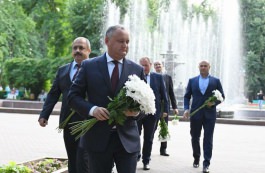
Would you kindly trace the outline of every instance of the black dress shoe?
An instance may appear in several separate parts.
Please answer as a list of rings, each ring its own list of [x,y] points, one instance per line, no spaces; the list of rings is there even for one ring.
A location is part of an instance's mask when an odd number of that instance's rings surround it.
[[[209,167],[204,167],[203,169],[203,173],[209,173],[210,171],[209,172]]]
[[[143,166],[143,170],[150,170],[150,168],[149,164],[144,164]]]
[[[198,168],[199,166],[199,161],[198,160],[194,160],[193,165],[194,168]]]
[[[165,156],[169,156],[169,154],[165,152],[161,152],[160,155]]]
[[[141,155],[138,155],[137,158],[137,162],[139,162],[141,158]]]

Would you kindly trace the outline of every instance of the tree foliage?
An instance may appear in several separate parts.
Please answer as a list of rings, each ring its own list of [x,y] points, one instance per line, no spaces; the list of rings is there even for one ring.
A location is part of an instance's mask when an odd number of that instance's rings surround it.
[[[69,45],[71,45],[72,38],[71,33],[71,28],[69,22],[69,16],[67,10],[67,1],[61,0],[50,0],[46,1],[34,0],[19,0],[20,4],[24,8],[25,12],[29,16],[35,21],[36,25],[36,29],[40,35],[39,40],[43,46],[41,52],[47,57],[54,58],[58,57],[65,56],[69,53]]]
[[[129,0],[111,0],[118,8],[119,6],[120,12],[120,23],[123,23],[124,21],[125,16],[128,10],[129,4],[130,6]]]
[[[243,19],[243,27],[244,25],[243,33],[245,41],[245,49],[244,47],[245,52],[244,54],[246,58],[245,60],[246,74],[246,85],[248,89],[247,93],[250,100],[255,99],[257,92],[261,89],[265,92],[265,67],[264,69],[265,63],[265,23],[264,19],[265,13],[265,0],[256,0],[254,3],[253,0],[241,0],[242,13]]]
[[[92,51],[90,57],[93,57],[100,54],[101,53],[102,43],[102,31],[104,24],[104,14],[105,0],[96,0],[92,1],[86,0],[71,0],[68,5],[69,17],[70,24],[72,31],[72,35],[75,37],[83,36],[89,39],[91,43]]]
[[[180,0],[182,8],[182,12],[185,19],[190,19],[194,17],[195,16],[201,15],[206,19],[208,19],[210,17],[216,18],[216,12],[209,2],[206,0],[203,1],[199,4],[192,4],[190,8],[188,5],[188,0]]]
[[[70,62],[72,58],[70,53],[72,41],[77,37],[82,36],[86,37],[91,41],[92,51],[90,57],[96,56],[102,53],[104,24],[106,18],[105,10],[109,1],[105,0],[7,0],[0,0],[0,81],[1,85],[11,84],[17,87],[22,86],[28,88],[35,92],[42,89],[47,81],[52,81],[59,66]],[[250,98],[254,98],[257,92],[261,89],[265,90],[265,29],[265,0],[241,0],[241,11],[243,18],[243,33],[245,46],[244,50],[246,77],[247,92]],[[171,0],[147,0],[148,8],[148,26],[151,32],[156,29],[161,11],[169,8]],[[208,16],[212,17],[216,15],[207,0],[196,6],[188,7],[187,0],[180,0],[182,12],[187,19],[196,15],[202,15],[207,18]],[[123,23],[124,18],[130,7],[130,0],[111,0],[120,10],[120,23]],[[4,73],[4,78],[1,77]]]
[[[13,59],[8,59],[4,64],[4,72],[3,76],[4,80],[8,81],[8,84],[12,87],[20,88],[21,87],[26,87],[26,89],[29,89],[36,95],[40,92],[44,85],[45,81],[46,79],[47,81],[47,70],[46,65],[47,67],[47,61],[46,59],[26,58],[11,58]]]

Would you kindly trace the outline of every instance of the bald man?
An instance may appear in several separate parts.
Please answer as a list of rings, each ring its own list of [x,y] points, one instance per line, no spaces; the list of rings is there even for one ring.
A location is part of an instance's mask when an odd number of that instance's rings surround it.
[[[171,102],[172,109],[174,114],[178,114],[177,104],[174,92],[174,90],[172,78],[171,76],[165,73],[164,72],[164,67],[161,61],[155,61],[154,64],[154,68],[156,72],[162,74],[164,82],[165,82],[166,91],[169,104],[168,103],[168,108],[170,111],[170,104]],[[169,156],[169,155],[166,150],[167,148],[167,142],[165,141],[166,142],[161,142],[160,151],[160,155],[163,156]],[[168,125],[168,115],[165,117],[164,118],[165,120]]]
[[[212,156],[213,140],[213,136],[216,119],[216,107],[221,101],[217,101],[215,102],[209,102],[207,106],[200,110],[191,117],[190,118],[190,132],[192,140],[193,157],[194,157],[193,167],[198,169],[199,165],[201,152],[200,147],[200,139],[202,127],[204,129],[203,150],[204,161],[203,162],[203,173],[209,173],[210,160]],[[192,112],[198,108],[203,105],[206,100],[213,95],[213,90],[219,90],[224,99],[224,94],[220,80],[218,78],[214,77],[209,74],[210,66],[209,62],[205,61],[201,61],[199,64],[200,75],[189,79],[189,80],[184,97],[184,110],[183,118],[189,118],[189,112]],[[192,103],[190,109],[190,102],[192,96]]]

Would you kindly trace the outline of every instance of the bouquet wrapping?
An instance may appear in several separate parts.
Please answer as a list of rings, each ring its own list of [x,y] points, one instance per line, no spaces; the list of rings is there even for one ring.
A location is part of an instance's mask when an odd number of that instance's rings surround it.
[[[145,113],[146,114],[154,114],[156,110],[155,105],[155,97],[153,91],[147,83],[146,83],[142,80],[136,75],[130,75],[129,80],[125,82],[125,86],[121,89],[117,96],[113,98],[115,99],[108,98],[112,101],[107,105],[107,109],[109,112],[109,118],[108,123],[110,124],[114,123],[116,124],[123,125],[127,117],[125,116],[124,111],[133,111],[137,112],[141,111]],[[83,135],[90,129],[91,129],[98,120],[95,118],[94,118],[86,120],[73,123],[76,124],[70,128],[72,130],[70,134],[77,135],[76,139],[80,138]]]

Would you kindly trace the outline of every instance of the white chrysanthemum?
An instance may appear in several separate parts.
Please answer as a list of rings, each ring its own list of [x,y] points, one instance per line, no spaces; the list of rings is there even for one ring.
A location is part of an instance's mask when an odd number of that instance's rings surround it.
[[[162,142],[166,142],[170,140],[170,135],[167,135],[167,136],[163,138],[164,137],[159,136],[158,139],[158,141]]]
[[[136,75],[131,75],[130,74],[129,79],[125,84],[126,92],[126,96],[128,96],[132,98],[133,100],[137,101],[140,105],[140,110],[146,113],[147,114],[155,114],[156,109],[155,106],[155,97],[153,91],[147,83],[146,83],[142,80]]]
[[[180,120],[174,119],[172,121],[173,126],[174,125],[178,125],[179,121]]]
[[[213,90],[214,95],[217,99],[218,100],[222,102],[223,102],[224,99],[223,99],[222,95],[219,90]]]

